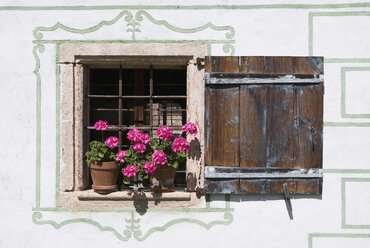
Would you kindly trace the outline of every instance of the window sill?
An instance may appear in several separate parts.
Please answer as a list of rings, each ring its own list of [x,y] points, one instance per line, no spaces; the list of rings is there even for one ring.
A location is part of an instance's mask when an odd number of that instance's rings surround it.
[[[204,203],[204,197],[198,197],[196,192],[185,192],[184,189],[177,189],[173,192],[161,193],[155,193],[148,191],[135,193],[131,191],[125,190],[109,193],[111,194],[99,194],[90,189],[90,190],[67,192],[60,192],[60,207],[71,208],[87,208],[91,209],[108,208],[120,208],[118,209],[128,208],[183,208],[199,206],[200,204]]]
[[[140,192],[126,191],[128,190],[122,191],[113,192],[105,195],[97,193],[92,190],[87,190],[85,191],[81,191],[78,195],[78,199],[81,201],[139,201],[137,200],[146,201],[191,201],[191,193],[179,190],[173,192],[159,193],[154,193],[149,191],[145,192],[144,191]]]

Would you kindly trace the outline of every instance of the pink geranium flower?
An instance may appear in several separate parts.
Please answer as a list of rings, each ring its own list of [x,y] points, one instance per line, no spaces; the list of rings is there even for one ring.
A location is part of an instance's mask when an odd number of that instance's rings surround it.
[[[173,140],[172,150],[177,153],[181,151],[187,151],[190,147],[190,146],[186,139],[182,137],[177,137],[179,138],[175,138],[174,142]]]
[[[116,161],[119,161],[120,163],[124,163],[124,159],[127,155],[128,156],[127,152],[123,150],[119,152],[116,154]]]
[[[153,175],[157,168],[155,164],[156,163],[149,161],[151,162],[146,162],[143,166],[144,170],[145,168],[145,173],[148,174],[149,174]]]
[[[192,136],[196,136],[197,134],[197,128],[195,124],[190,122],[188,123],[187,123],[183,126],[182,131],[183,132],[189,132]]]
[[[157,136],[161,138],[166,141],[171,141],[171,140],[173,136],[173,134],[169,126],[162,126],[164,127],[160,127],[157,131]]]
[[[152,158],[155,162],[157,164],[165,165],[167,162],[167,158],[165,153],[161,150],[157,150],[152,154]]]
[[[101,130],[103,131],[107,129],[108,127],[107,122],[105,121],[100,120],[94,124],[94,128],[97,130]]]
[[[143,133],[141,136],[141,142],[145,144],[149,144],[147,143],[151,142],[151,140],[149,136],[149,134]]]
[[[142,143],[138,142],[136,143],[131,147],[138,153],[144,153],[146,149],[146,145]]]
[[[138,168],[136,166],[132,165],[128,165],[124,170],[125,171],[123,173],[125,177],[135,177],[137,172],[138,172]]]
[[[113,149],[114,148],[117,146],[118,146],[119,142],[118,138],[113,136],[112,136],[108,138],[107,138],[104,143],[107,144],[108,144],[109,148]]]
[[[137,129],[133,129],[129,131],[128,130],[127,137],[130,141],[137,142],[141,142],[141,138],[142,136],[141,132]]]

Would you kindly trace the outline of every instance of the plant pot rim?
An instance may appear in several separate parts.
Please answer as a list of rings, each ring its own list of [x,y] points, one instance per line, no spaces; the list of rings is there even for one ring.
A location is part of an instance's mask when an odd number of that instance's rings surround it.
[[[120,163],[119,165],[116,161],[108,161],[100,162],[94,161],[89,164],[89,167],[92,169],[101,169],[104,165],[104,168],[109,169],[114,169],[120,167]]]

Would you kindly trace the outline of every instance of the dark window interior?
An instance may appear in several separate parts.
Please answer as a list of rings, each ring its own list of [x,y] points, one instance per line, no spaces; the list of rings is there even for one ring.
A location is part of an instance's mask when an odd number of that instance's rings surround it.
[[[85,96],[85,118],[87,119],[85,123],[85,151],[88,149],[88,145],[91,140],[101,140],[101,132],[95,131],[93,127],[94,123],[100,120],[108,121],[109,129],[104,132],[104,137],[115,136],[120,139],[120,149],[126,149],[131,145],[126,138],[127,132],[135,127],[143,132],[155,135],[157,129],[161,126],[165,125],[170,126],[176,137],[181,136],[181,128],[186,122],[186,69],[153,69],[152,67],[148,69],[127,69],[123,68],[111,69],[88,69],[88,83]],[[178,167],[175,182],[175,186],[180,187],[185,187],[186,162]]]

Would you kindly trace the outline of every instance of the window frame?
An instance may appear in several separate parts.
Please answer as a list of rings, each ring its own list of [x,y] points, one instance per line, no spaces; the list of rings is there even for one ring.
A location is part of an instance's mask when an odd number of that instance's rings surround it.
[[[186,176],[188,192],[175,192],[167,197],[170,204],[164,203],[171,207],[180,207],[197,205],[202,202],[202,198],[196,197],[195,189],[203,187],[203,154],[200,150],[204,148],[204,135],[203,131],[204,121],[204,69],[199,67],[196,59],[206,57],[207,44],[162,44],[158,43],[148,44],[60,44],[60,57],[58,63],[61,69],[61,172],[59,189],[60,193],[60,205],[67,207],[96,207],[103,206],[117,207],[132,206],[133,196],[124,197],[125,192],[116,192],[121,195],[111,196],[120,199],[115,203],[106,203],[96,204],[96,193],[86,192],[86,183],[88,179],[86,171],[88,169],[83,160],[83,131],[84,127],[83,109],[84,89],[88,77],[83,67],[91,63],[97,63],[117,64],[117,59],[122,63],[128,63],[133,66],[140,60],[146,60],[150,58],[174,65],[186,65],[187,75],[187,122],[193,122],[199,127],[199,134],[192,140],[187,162]],[[154,207],[160,207],[162,204],[150,204]],[[155,196],[149,196],[149,200],[154,201]],[[80,195],[84,195],[84,200],[79,200]],[[92,201],[85,200],[91,196]]]

